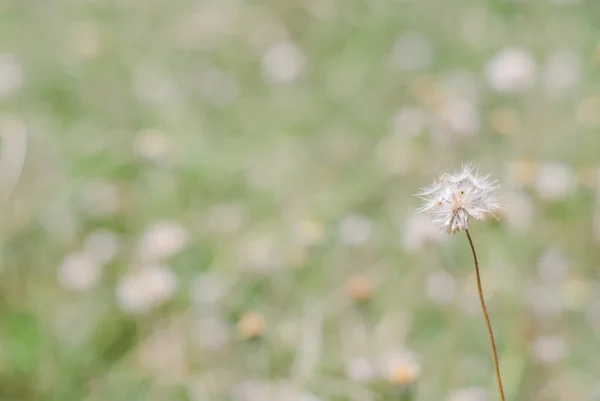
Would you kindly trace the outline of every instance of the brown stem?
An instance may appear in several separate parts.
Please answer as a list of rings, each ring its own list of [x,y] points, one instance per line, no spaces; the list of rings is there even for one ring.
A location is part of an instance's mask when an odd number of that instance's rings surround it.
[[[501,401],[505,401],[504,393],[501,379],[497,352],[493,333],[484,299],[479,269],[478,261],[474,245],[468,230],[466,228],[465,230],[473,256],[475,266],[478,290],[479,297],[485,320],[492,349],[495,372]]]

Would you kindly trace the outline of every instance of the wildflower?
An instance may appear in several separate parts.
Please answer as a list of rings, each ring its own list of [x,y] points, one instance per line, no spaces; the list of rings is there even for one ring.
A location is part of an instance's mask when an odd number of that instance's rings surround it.
[[[265,319],[261,314],[254,312],[248,312],[243,315],[240,319],[237,324],[238,331],[244,339],[252,339],[260,337],[263,333],[265,329],[266,325]]]
[[[297,223],[293,229],[292,233],[294,237],[296,243],[306,246],[314,245],[318,243],[323,240],[325,234],[325,230],[322,223],[318,221],[314,220],[304,220]]]
[[[471,217],[477,220],[482,220],[489,214],[495,217],[494,212],[501,208],[491,191],[497,188],[496,181],[490,181],[489,175],[479,175],[472,165],[464,164],[460,172],[453,174],[445,173],[431,185],[424,188],[416,195],[424,201],[423,205],[418,211],[433,214],[435,223],[441,223],[448,232],[453,234],[457,232],[468,228],[468,221]]]
[[[420,357],[415,353],[407,349],[401,349],[391,351],[382,355],[380,362],[382,375],[393,384],[403,385],[407,385],[417,380],[421,373]]]
[[[353,245],[355,246],[364,244],[372,237],[372,225],[370,220],[365,216],[357,214],[350,214],[343,218],[339,226],[339,229],[342,242],[348,245]]]
[[[142,236],[139,241],[137,251],[139,260],[146,262],[156,262],[161,261],[178,253],[187,245],[188,239],[188,232],[176,221],[165,220],[156,222],[151,225]]]
[[[549,201],[558,201],[568,196],[577,189],[577,180],[576,173],[567,165],[559,163],[548,163],[541,166],[534,183],[534,187],[538,195],[542,200]]]
[[[92,256],[85,252],[76,252],[65,257],[58,270],[57,274],[59,282],[64,288],[75,291],[86,291],[92,289],[101,278],[101,265]]]
[[[172,297],[177,285],[177,279],[175,275],[167,266],[157,265],[150,265],[132,269],[119,280],[116,290],[116,297],[120,308],[126,312],[137,313],[143,313],[148,312],[160,306],[166,302]]]
[[[490,59],[485,66],[485,75],[491,88],[499,92],[506,93],[517,92],[522,91],[532,86],[536,79],[536,75],[537,65],[530,53],[523,49],[517,48],[505,48]]]
[[[563,338],[555,336],[541,336],[535,339],[531,347],[531,354],[536,361],[543,364],[551,364],[560,361],[567,354],[567,347]]]
[[[490,181],[489,175],[479,175],[470,164],[463,164],[461,171],[454,174],[445,173],[429,187],[425,187],[416,196],[420,197],[424,202],[423,206],[417,210],[421,212],[429,212],[435,216],[434,221],[442,224],[449,233],[453,234],[459,231],[465,231],[472,252],[475,268],[478,294],[487,329],[491,347],[500,400],[505,401],[500,372],[496,347],[493,332],[485,303],[478,260],[473,241],[468,229],[468,220],[472,217],[478,220],[482,220],[489,214],[495,217],[494,212],[500,208],[496,198],[492,195],[492,191],[497,188],[496,181]],[[395,374],[397,380],[404,381],[404,373],[400,370],[401,374]]]
[[[367,277],[361,276],[357,276],[350,279],[346,284],[346,291],[349,297],[353,300],[359,302],[363,302],[367,301],[371,298],[373,290],[371,281]]]
[[[262,65],[264,74],[268,81],[272,83],[280,83],[282,84],[291,83],[299,78],[305,70],[307,65],[307,60],[301,49],[291,42],[284,41],[276,44],[267,49],[263,56]]]

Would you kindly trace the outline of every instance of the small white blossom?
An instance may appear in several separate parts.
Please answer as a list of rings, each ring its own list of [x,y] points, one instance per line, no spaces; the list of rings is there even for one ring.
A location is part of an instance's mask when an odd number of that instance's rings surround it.
[[[559,163],[548,163],[541,166],[534,183],[534,187],[539,197],[546,201],[558,201],[568,196],[577,189],[577,181],[575,172],[567,165]]]
[[[567,346],[563,338],[555,336],[541,336],[534,340],[531,346],[531,354],[536,361],[543,364],[551,364],[560,361],[567,354]]]
[[[408,384],[414,381],[420,377],[422,369],[419,355],[412,351],[404,348],[393,350],[391,350],[382,354],[379,360],[379,368],[381,376],[393,383],[400,384]]]
[[[168,267],[157,265],[155,266],[146,266],[139,268],[133,269],[122,277],[117,284],[116,293],[117,302],[122,310],[133,313],[143,313],[148,312],[163,304],[171,298],[177,286],[177,279],[175,275]]]
[[[375,374],[374,369],[373,363],[366,358],[356,357],[348,361],[346,365],[346,373],[349,378],[354,381],[359,382],[368,382],[372,380]]]
[[[75,252],[65,257],[58,270],[57,275],[59,283],[66,289],[76,291],[86,291],[92,289],[101,278],[101,266],[92,256],[84,252]]]
[[[536,63],[530,53],[523,49],[517,48],[505,48],[498,53],[489,60],[485,67],[485,74],[491,88],[499,92],[506,93],[517,92],[525,90],[532,86],[535,81],[535,77],[537,68]]]
[[[342,242],[348,245],[361,245],[367,242],[372,237],[372,225],[370,220],[364,216],[356,214],[350,214],[343,218],[339,225],[339,229]]]
[[[501,207],[491,192],[497,188],[496,181],[489,180],[489,175],[479,175],[472,165],[465,163],[460,171],[454,174],[445,173],[431,185],[422,189],[416,196],[423,200],[423,205],[416,211],[429,213],[434,216],[434,222],[439,223],[451,234],[468,229],[468,221],[471,217],[477,220],[483,220],[488,214],[495,217],[494,213]]]
[[[306,68],[307,61],[302,51],[292,42],[285,41],[276,44],[270,47],[263,56],[262,63],[263,71],[265,76],[269,82],[283,84],[291,83],[296,80],[302,75]]]
[[[168,220],[163,221],[158,221],[152,224],[144,233],[139,240],[137,252],[139,260],[150,262],[160,261],[179,253],[187,245],[188,239],[188,233],[183,226],[176,221]]]

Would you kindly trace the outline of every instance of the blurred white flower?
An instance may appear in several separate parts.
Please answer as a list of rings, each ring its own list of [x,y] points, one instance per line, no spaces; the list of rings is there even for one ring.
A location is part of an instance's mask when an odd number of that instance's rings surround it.
[[[533,221],[534,206],[529,196],[522,192],[512,192],[503,198],[506,205],[503,211],[503,220],[509,229],[521,232],[528,230],[531,226]]]
[[[456,292],[456,282],[454,276],[443,270],[438,270],[438,271],[428,274],[426,281],[426,294],[432,301],[440,305],[447,304],[453,300]]]
[[[566,165],[558,163],[549,163],[544,165],[540,166],[534,185],[535,190],[540,198],[547,201],[554,201],[559,200],[571,194],[576,189],[577,181],[577,177],[574,171]]]
[[[117,302],[122,310],[133,313],[143,313],[148,312],[169,300],[172,296],[177,286],[177,279],[174,273],[167,266],[153,265],[133,268],[122,277],[117,284],[116,293]]]
[[[557,98],[559,98],[576,88],[579,83],[581,78],[581,61],[579,56],[574,50],[559,50],[549,55],[545,63],[543,71],[543,81],[544,87],[549,94]]]
[[[137,254],[139,261],[150,262],[163,260],[181,251],[186,245],[188,241],[188,235],[186,230],[176,221],[159,221],[151,225],[144,233],[138,243]]]
[[[352,214],[343,218],[339,226],[339,231],[342,242],[348,245],[360,245],[365,243],[372,237],[372,225],[370,220],[365,216],[357,214]]]
[[[533,344],[531,346],[531,352],[533,359],[542,364],[551,364],[559,361],[564,358],[567,351],[567,346],[565,341],[563,338],[556,336],[541,336],[534,340]]]
[[[402,238],[401,242],[403,249],[410,252],[422,250],[428,243],[437,243],[446,239],[444,232],[439,229],[439,228],[429,217],[421,215],[411,215],[406,218],[402,228]]]
[[[461,136],[471,136],[477,134],[480,127],[480,122],[479,111],[474,103],[454,96],[451,96],[443,101],[438,112],[438,117],[443,126],[452,133]]]
[[[457,390],[451,393],[447,400],[448,401],[486,401],[490,399],[487,395],[487,391],[483,388],[471,387],[473,388],[469,388]]]
[[[101,266],[92,256],[84,252],[76,252],[65,257],[58,269],[58,282],[66,289],[77,291],[87,291],[94,287],[99,280],[101,275]]]
[[[536,163],[532,161],[528,160],[515,160],[508,163],[506,174],[508,179],[513,185],[518,187],[525,186],[532,184],[534,181],[538,171],[538,167]]]
[[[436,223],[440,223],[448,232],[453,234],[459,231],[467,229],[469,217],[478,220],[482,220],[488,215],[494,216],[494,213],[501,208],[491,191],[497,188],[496,181],[490,181],[489,175],[479,175],[470,164],[464,164],[459,172],[452,174],[445,173],[431,185],[422,189],[416,196],[423,200],[423,206],[416,211],[432,214]]]
[[[159,160],[167,154],[170,148],[170,143],[165,133],[156,129],[146,129],[137,133],[134,139],[134,145],[133,143],[134,152],[141,157],[154,161]]]
[[[312,220],[302,220],[295,224],[293,228],[292,233],[296,243],[300,245],[308,246],[317,244],[324,239],[325,231],[323,225],[320,221]]]
[[[403,348],[384,352],[379,359],[379,372],[382,377],[392,383],[404,385],[412,383],[420,377],[422,370],[419,356],[414,351]]]
[[[551,284],[557,284],[563,282],[566,278],[568,271],[568,264],[562,251],[555,247],[549,246],[544,250],[537,263],[538,275],[541,281]]]
[[[517,92],[529,88],[535,82],[536,64],[530,53],[522,49],[516,48],[505,48],[489,60],[485,67],[485,74],[491,88],[500,92]]]
[[[264,74],[268,81],[275,83],[290,83],[299,78],[306,68],[306,60],[304,55],[298,47],[293,42],[285,41],[276,44],[267,49],[262,60]]]
[[[393,67],[405,70],[418,70],[427,67],[431,62],[432,56],[432,52],[430,44],[427,38],[420,33],[412,31],[403,34],[398,38],[392,49],[390,56],[390,62]]]
[[[89,255],[99,264],[105,264],[111,261],[117,254],[119,247],[119,241],[115,233],[105,229],[98,229],[87,236],[84,242],[84,250]]]
[[[266,272],[278,268],[282,266],[282,255],[276,243],[270,235],[258,235],[247,240],[242,246],[241,252],[238,253],[239,257],[239,263],[242,268],[252,270],[258,272]]]
[[[21,87],[22,83],[22,69],[20,63],[13,55],[0,53],[0,99],[4,98],[11,94]]]
[[[352,380],[358,382],[368,382],[372,380],[375,376],[376,372],[374,367],[371,361],[366,358],[360,357],[356,357],[350,359],[346,364],[345,371],[346,369],[346,375]]]

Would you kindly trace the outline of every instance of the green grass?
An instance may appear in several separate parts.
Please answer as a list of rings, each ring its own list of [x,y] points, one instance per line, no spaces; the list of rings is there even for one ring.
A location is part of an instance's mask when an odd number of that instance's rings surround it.
[[[471,228],[484,272],[484,288],[496,289],[488,302],[497,339],[507,395],[510,400],[596,399],[597,387],[598,278],[596,188],[577,183],[575,191],[554,201],[545,201],[530,181],[519,187],[507,172],[514,161],[530,158],[537,167],[556,160],[578,173],[597,166],[599,154],[598,124],[581,121],[581,101],[597,98],[598,79],[594,1],[560,7],[548,2],[336,1],[242,2],[144,1],[60,1],[6,0],[0,4],[0,52],[16,60],[22,79],[14,90],[1,91],[11,76],[0,64],[0,121],[18,120],[27,127],[27,157],[22,171],[10,164],[0,175],[0,190],[10,195],[0,225],[0,400],[246,400],[234,394],[244,380],[269,383],[286,394],[309,393],[323,400],[445,400],[455,389],[485,388],[490,399],[497,399],[489,347],[472,280],[473,269],[466,240],[461,234],[412,252],[402,246],[406,220],[418,204],[412,194],[438,174],[471,160],[501,180],[503,196],[516,192],[532,202],[531,222],[519,231],[506,221],[479,223]],[[124,274],[138,263],[138,241],[153,223],[174,220],[186,231],[186,244],[164,260],[178,279],[178,287],[167,302],[142,315],[123,311],[115,294]],[[63,258],[82,248],[89,234],[100,228],[109,230],[118,238],[118,254],[102,268],[99,278],[80,292],[66,289],[56,277]],[[484,75],[486,62],[504,47],[524,47],[537,62],[536,84],[520,93],[504,94],[491,91]],[[353,358],[377,359],[405,346],[417,354],[422,371],[407,388],[377,377],[371,382],[355,381],[346,374]],[[556,100],[547,94],[543,65],[549,53],[568,47],[580,57],[579,84]],[[405,32],[420,32],[430,45],[430,63],[414,71],[397,68],[389,59],[397,39]],[[474,102],[479,122],[475,135],[456,136],[440,118],[450,94]],[[274,72],[264,66],[265,53],[279,43],[293,43],[300,52],[300,75],[286,83],[273,83]],[[568,352],[554,362],[540,363],[531,353],[533,343],[542,335],[562,337]],[[568,270],[554,282],[538,272],[537,262],[547,247],[558,247],[568,262]],[[455,291],[447,303],[435,303],[426,291],[429,277],[442,269],[452,277]],[[364,216],[372,233],[364,244],[348,245],[340,228],[348,215]],[[405,137],[408,126],[393,133],[393,119],[401,109],[422,108],[425,119],[416,137]],[[210,274],[224,287],[213,302],[194,302],[195,279]],[[512,136],[499,134],[489,118],[500,107],[515,111],[519,124]],[[260,338],[246,340],[237,323],[250,311],[264,318]],[[357,277],[366,283],[368,301],[361,304],[348,295],[347,282]],[[471,100],[467,86],[451,91],[448,80],[456,72],[466,72],[478,94]],[[324,236],[310,245],[311,232],[293,232],[306,219],[321,225]],[[557,311],[537,315],[530,303],[544,303],[542,295],[556,301]],[[10,128],[0,123],[2,146],[10,148]],[[19,177],[17,188],[2,187],[2,175]],[[469,31],[464,25],[482,15],[487,19]],[[144,156],[140,146],[156,147],[155,157]],[[208,319],[227,335],[206,326]]]

